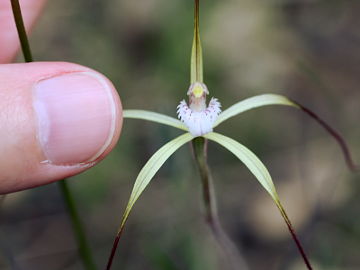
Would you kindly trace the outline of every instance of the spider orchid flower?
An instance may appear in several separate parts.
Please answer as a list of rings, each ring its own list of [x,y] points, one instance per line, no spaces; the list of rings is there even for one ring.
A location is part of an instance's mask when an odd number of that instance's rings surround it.
[[[205,202],[210,209],[209,213],[210,219],[216,216],[213,206],[209,184],[208,170],[206,162],[206,153],[201,153],[200,149],[205,151],[204,142],[208,140],[218,143],[236,156],[250,171],[270,196],[278,208],[302,257],[307,269],[313,269],[296,235],[293,227],[282,205],[271,177],[267,169],[257,156],[246,147],[235,140],[212,130],[226,120],[249,110],[270,105],[290,106],[302,110],[320,124],[339,144],[342,150],[349,168],[354,171],[358,169],[353,162],[348,148],[341,135],[333,129],[313,112],[287,97],[275,94],[265,94],[248,98],[233,105],[221,112],[221,106],[216,98],[212,98],[207,106],[205,97],[210,93],[203,81],[202,52],[199,31],[199,0],[194,0],[195,4],[194,29],[194,35],[191,58],[190,80],[191,84],[187,94],[189,98],[189,105],[183,99],[177,107],[178,119],[155,112],[140,110],[124,110],[123,117],[144,120],[155,122],[177,128],[186,132],[162,146],[148,161],[141,170],[135,181],[129,200],[124,212],[111,252],[106,269],[110,269],[121,236],[130,213],[135,203],[153,178],[156,173],[170,156],[182,146],[188,142],[193,141],[194,150],[201,177],[202,177]]]
[[[178,118],[185,124],[189,131],[194,137],[201,136],[213,131],[213,125],[221,111],[221,105],[215,97],[211,99],[208,106],[206,106],[206,96],[209,92],[205,84],[197,82],[191,85],[187,93],[189,97],[189,107],[183,99],[177,107]]]

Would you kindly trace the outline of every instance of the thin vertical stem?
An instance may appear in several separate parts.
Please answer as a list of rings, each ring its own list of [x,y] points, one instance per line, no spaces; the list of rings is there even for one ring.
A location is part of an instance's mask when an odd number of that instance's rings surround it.
[[[21,11],[21,8],[18,0],[11,0],[12,9],[18,34],[22,50],[24,56],[25,62],[32,62],[33,60],[28,40],[25,28]]]
[[[209,223],[215,222],[214,221],[218,215],[217,207],[214,194],[214,190],[212,180],[209,169],[207,165],[207,152],[206,145],[207,143],[203,137],[198,137],[193,140],[193,147],[196,161],[199,171],[202,183],[203,193],[203,197],[206,213],[206,221]]]
[[[61,190],[62,196],[66,205],[68,213],[71,219],[74,232],[77,242],[80,256],[81,256],[85,269],[90,270],[95,270],[96,268],[95,264],[92,257],[88,242],[87,241],[82,222],[81,221],[75,205],[75,201],[65,180],[62,180],[58,182],[60,190]]]
[[[0,211],[2,207],[6,197],[6,195],[0,195]]]
[[[75,202],[68,187],[65,179],[59,181],[59,187],[62,193],[63,198],[67,208],[71,221],[73,225],[74,231],[77,241],[79,252],[86,270],[94,270],[96,269],[86,237],[83,224],[81,222],[80,218],[76,209]],[[20,5],[18,0],[11,0],[12,9],[17,30],[21,45],[21,48],[24,56],[25,62],[33,62],[33,59],[25,28],[22,14]]]
[[[216,201],[214,188],[212,178],[207,162],[207,141],[202,137],[198,137],[193,140],[193,146],[195,158],[196,163],[200,174],[202,185],[203,200],[205,208],[205,219],[209,226],[215,238],[222,249],[227,256],[230,264],[233,269],[237,269],[247,270],[248,267],[245,261],[230,238],[228,236],[222,227],[219,219]]]
[[[3,215],[2,211],[3,207],[6,197],[6,195],[0,195],[0,224],[1,226],[2,217],[2,213]]]

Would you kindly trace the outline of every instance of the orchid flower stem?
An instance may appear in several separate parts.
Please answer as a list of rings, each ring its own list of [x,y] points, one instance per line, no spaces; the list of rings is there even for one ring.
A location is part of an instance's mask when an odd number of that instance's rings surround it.
[[[74,199],[68,186],[65,179],[58,181],[60,189],[70,217],[74,230],[80,255],[82,259],[84,266],[86,270],[96,270],[88,243],[85,236],[84,227],[77,212]],[[20,5],[18,0],[11,0],[12,9],[17,30],[21,45],[21,48],[24,56],[25,62],[33,62],[33,59],[25,28],[22,14]]]
[[[68,213],[71,219],[73,228],[78,245],[79,253],[82,259],[84,266],[86,270],[94,270],[96,269],[86,237],[83,226],[76,208],[75,201],[67,184],[66,180],[62,180],[57,183],[59,183],[59,187],[61,191],[64,202],[67,208]]]
[[[28,40],[24,24],[20,5],[18,0],[11,0],[12,9],[18,34],[22,50],[24,56],[25,62],[32,62],[33,60]]]
[[[212,179],[207,163],[207,140],[202,137],[197,137],[192,141],[196,161],[199,171],[202,183],[203,193],[204,204],[206,208],[206,221],[210,224],[215,222],[218,215],[216,201],[215,202],[214,189]]]
[[[224,230],[221,225],[218,214],[214,188],[212,178],[207,162],[207,140],[202,137],[196,137],[192,142],[194,153],[196,163],[200,174],[202,185],[203,198],[205,210],[205,219],[211,230],[214,237],[228,258],[230,264],[233,269],[240,269],[245,270],[249,269],[245,261],[230,238],[229,238]]]

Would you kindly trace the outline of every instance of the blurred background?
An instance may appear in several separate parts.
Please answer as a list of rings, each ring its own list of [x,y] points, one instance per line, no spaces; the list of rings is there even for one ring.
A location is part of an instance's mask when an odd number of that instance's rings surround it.
[[[355,160],[360,162],[360,75],[360,2],[355,0],[209,0],[201,2],[201,31],[203,44],[205,80],[212,96],[219,98],[224,108],[244,98],[263,93],[284,94],[311,108],[343,134],[349,144]],[[193,20],[193,0],[72,0],[49,1],[30,39],[34,56],[37,61],[69,61],[88,66],[101,72],[110,78],[118,90],[125,109],[146,109],[175,116],[177,103],[185,98],[189,82],[189,65]],[[311,119],[294,109],[282,107],[266,107],[231,119],[216,130],[245,144],[261,158],[271,173],[283,203],[315,268],[321,270],[351,270],[360,268],[360,177],[347,169],[338,145]],[[205,270],[227,269],[227,258],[217,244],[204,221],[199,177],[193,162],[190,146],[183,146],[163,167],[135,206],[118,249],[113,269],[132,270]],[[209,162],[213,173],[222,224],[252,270],[306,269],[282,219],[270,198],[243,165],[231,154],[215,144],[209,143]],[[84,222],[98,268],[104,268],[121,217],[137,174],[148,159],[158,148],[181,133],[173,128],[137,120],[125,120],[119,144],[107,159],[97,166],[69,181]],[[73,232],[57,184],[8,195],[2,206],[0,217],[0,269],[52,270],[61,269],[83,269],[77,253]]]

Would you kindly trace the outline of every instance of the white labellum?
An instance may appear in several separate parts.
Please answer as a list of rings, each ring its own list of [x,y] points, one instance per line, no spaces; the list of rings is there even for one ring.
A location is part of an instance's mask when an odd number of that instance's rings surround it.
[[[199,111],[195,111],[190,108],[185,101],[186,100],[181,101],[177,108],[179,109],[177,111],[179,119],[188,127],[189,131],[194,137],[201,136],[210,132],[212,132],[213,128],[213,124],[216,120],[221,111],[221,105],[216,98],[212,98],[209,103],[209,105],[206,109]]]

